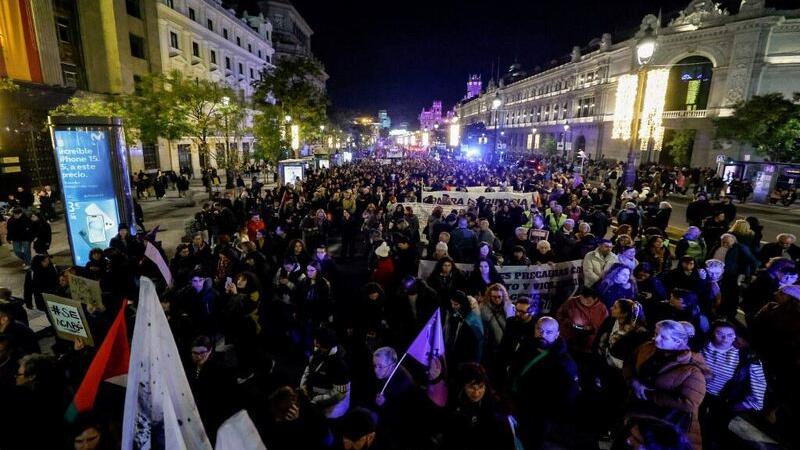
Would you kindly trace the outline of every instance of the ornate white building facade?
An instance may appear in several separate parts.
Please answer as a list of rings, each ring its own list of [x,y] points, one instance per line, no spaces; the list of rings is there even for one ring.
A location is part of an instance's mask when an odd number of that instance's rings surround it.
[[[575,47],[569,57],[553,67],[510,83],[490,84],[482,95],[457,104],[457,114],[462,127],[484,124],[487,136],[496,135],[500,148],[517,153],[533,152],[544,153],[547,146],[569,156],[582,149],[593,158],[625,159],[631,147],[637,150],[640,160],[670,162],[670,141],[681,130],[692,130],[691,166],[713,166],[717,155],[723,154],[734,159],[758,158],[747,148],[714,141],[713,118],[731,114],[734,103],[757,95],[778,92],[789,98],[800,89],[800,9],[776,10],[765,7],[764,0],[743,0],[736,15],[725,11],[709,0],[693,0],[675,19],[667,21],[652,15],[645,16],[637,36],[616,43],[608,33],[592,41],[587,48]],[[656,41],[655,53],[646,65],[640,65],[636,55],[636,45],[649,28]],[[638,117],[638,134],[631,139],[631,123]],[[646,81],[638,89],[637,76],[641,70]]]

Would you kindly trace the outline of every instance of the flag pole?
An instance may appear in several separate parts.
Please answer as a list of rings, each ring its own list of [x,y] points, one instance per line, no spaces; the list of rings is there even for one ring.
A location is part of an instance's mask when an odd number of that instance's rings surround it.
[[[382,389],[381,390],[379,395],[383,395],[390,381],[395,374],[398,369],[405,358],[409,352],[405,352],[402,356],[389,376]]]

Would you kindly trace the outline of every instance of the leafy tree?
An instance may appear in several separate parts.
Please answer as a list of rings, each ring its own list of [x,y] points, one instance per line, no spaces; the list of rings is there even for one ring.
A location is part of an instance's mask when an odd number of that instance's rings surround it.
[[[669,148],[669,154],[673,160],[673,164],[677,166],[683,166],[689,164],[690,154],[693,147],[696,133],[696,130],[676,130],[670,139],[664,145]]]
[[[208,139],[216,133],[219,128],[220,110],[223,106],[224,97],[232,98],[236,96],[233,90],[219,85],[211,81],[199,79],[192,80],[185,77],[178,71],[173,71],[166,76],[165,82],[176,102],[180,104],[186,121],[186,135],[192,138],[197,143],[201,161],[205,161],[212,156],[208,144]],[[225,155],[212,155],[219,160]]]
[[[127,111],[121,102],[117,99],[108,100],[97,96],[75,96],[70,98],[68,102],[60,105],[48,112],[50,116],[60,116],[69,117],[73,116],[108,117],[119,117],[123,119],[123,124],[127,124],[129,117]],[[135,126],[125,126],[124,131],[126,143],[130,143],[138,139],[139,133]]]
[[[544,140],[542,147],[548,156],[555,156],[558,150],[558,146],[556,141],[552,136],[548,135]]]
[[[281,129],[283,126],[283,117],[278,109],[274,108],[266,108],[254,115],[253,122],[253,134],[257,137],[254,152],[254,156],[259,159],[275,164],[279,161],[288,157],[288,143],[285,137],[285,128],[283,134]]]
[[[218,127],[225,137],[226,147],[226,155],[225,160],[229,168],[234,168],[239,163],[238,158],[238,151],[231,151],[230,140],[236,142],[249,131],[246,125],[247,112],[247,106],[245,102],[241,101],[239,97],[223,97],[223,104],[218,110]]]
[[[289,147],[290,136],[285,132],[281,134],[284,116],[292,117],[292,124],[300,126],[300,134],[303,139],[309,141],[318,140],[323,135],[319,127],[327,123],[326,109],[327,99],[324,92],[315,80],[320,78],[323,72],[321,64],[312,58],[298,57],[284,60],[275,69],[265,70],[262,74],[262,79],[253,83],[256,90],[254,98],[259,99],[255,106],[263,115],[253,130],[263,155],[273,157],[281,154],[281,149]],[[269,148],[277,145],[281,148]]]
[[[730,139],[753,146],[758,154],[768,156],[772,161],[795,162],[800,161],[800,106],[798,102],[800,94],[795,94],[794,101],[786,99],[779,92],[760,96],[756,96],[745,102],[739,102],[734,107],[734,115],[715,119],[716,133],[717,139]]]
[[[175,94],[168,86],[169,78],[161,74],[151,74],[146,76],[137,84],[135,93],[126,96],[122,99],[123,107],[127,113],[128,123],[139,131],[139,136],[142,142],[149,143],[156,142],[159,137],[167,140],[170,163],[172,165],[172,141],[180,139],[188,133],[188,125],[183,105],[179,102]]]
[[[0,92],[5,91],[14,91],[18,89],[18,87],[10,78],[4,77],[0,77]]]

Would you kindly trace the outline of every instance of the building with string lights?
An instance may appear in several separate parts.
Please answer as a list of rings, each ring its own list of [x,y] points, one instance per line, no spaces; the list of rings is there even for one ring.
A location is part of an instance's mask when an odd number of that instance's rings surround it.
[[[646,15],[636,32],[618,40],[607,34],[593,40],[585,47],[575,46],[571,54],[532,74],[525,74],[516,63],[499,82],[490,81],[481,95],[466,98],[456,106],[460,127],[485,126],[487,137],[494,137],[494,149],[515,153],[551,153],[573,158],[580,150],[593,158],[660,162],[670,164],[677,161],[694,166],[713,166],[719,155],[738,160],[757,159],[749,148],[735,144],[714,142],[713,118],[731,115],[735,104],[755,96],[778,92],[789,98],[800,89],[800,9],[775,10],[763,0],[742,0],[736,11],[726,11],[710,0],[692,0],[685,9],[670,15]],[[671,147],[677,135],[690,142],[680,157]]]

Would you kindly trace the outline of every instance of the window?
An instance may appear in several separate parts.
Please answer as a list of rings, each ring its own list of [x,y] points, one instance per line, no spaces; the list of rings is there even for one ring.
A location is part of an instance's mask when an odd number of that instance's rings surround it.
[[[228,31],[227,29],[223,29],[223,37],[226,39],[228,39]]]
[[[64,85],[67,87],[77,88],[79,83],[78,70],[76,66],[70,64],[66,64],[62,63],[61,67],[62,71],[62,76],[64,81]]]
[[[196,21],[196,13],[194,9],[193,8],[189,8],[188,11],[189,18],[194,21]]]
[[[566,119],[567,115],[568,104],[565,102],[566,103],[563,103],[562,107],[561,120]]]
[[[179,44],[179,39],[177,33],[173,32],[170,32],[170,46],[175,49],[180,49]]]
[[[254,79],[254,72],[253,68],[250,68],[249,70],[250,74],[250,78],[253,79]]]
[[[144,39],[141,37],[133,34],[129,34],[129,40],[130,46],[131,56],[142,59],[146,58],[145,57],[145,46]]]
[[[227,70],[231,70],[231,61],[229,57],[225,57],[225,66]]]
[[[70,22],[68,18],[62,17],[57,17],[56,20],[57,32],[58,38],[60,42],[68,43],[72,43],[72,36],[70,30]]]
[[[217,62],[216,53],[214,50],[210,50],[210,61],[212,64],[216,64]]]
[[[212,19],[207,19],[207,28],[212,31],[214,30],[214,24]]]
[[[267,63],[271,63],[271,58],[272,57],[268,56],[266,58]]]
[[[243,69],[243,65],[244,64],[240,63],[238,65],[238,70],[239,74],[243,74],[244,73]]]
[[[240,46],[241,48],[241,39],[238,35],[236,38],[236,42],[237,46]]]
[[[247,48],[248,48],[248,52],[252,53],[252,45],[248,43]]]
[[[127,14],[134,17],[141,18],[141,9],[139,0],[126,0],[125,4],[126,6],[126,10]]]
[[[194,42],[192,42],[192,53],[194,57],[200,57],[200,49],[198,43]]]

